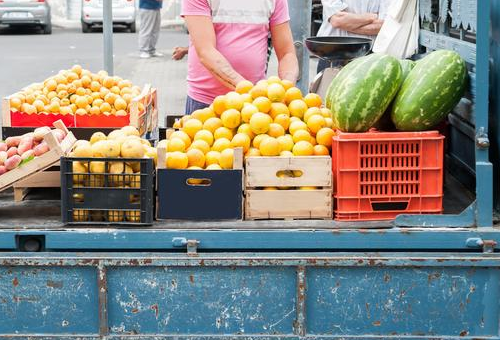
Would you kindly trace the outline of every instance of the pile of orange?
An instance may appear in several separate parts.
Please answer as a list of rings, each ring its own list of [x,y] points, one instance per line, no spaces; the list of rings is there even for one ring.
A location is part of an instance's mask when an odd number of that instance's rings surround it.
[[[334,133],[331,111],[323,106],[319,95],[311,93],[304,96],[301,91],[290,82],[274,77],[260,81],[255,85],[246,80],[237,85],[236,90],[225,95],[217,97],[208,108],[198,110],[176,122],[174,126],[178,130],[170,135],[168,139],[160,142],[158,146],[167,149],[167,167],[177,169],[230,169],[233,165],[233,149],[239,147],[243,148],[246,157],[253,156],[317,156],[330,155],[332,140]]]
[[[49,78],[42,83],[35,83],[10,97],[10,107],[12,111],[17,111],[29,114],[51,114],[74,115],[108,115],[124,116],[128,114],[131,100],[141,94],[141,89],[129,81],[116,76],[112,77],[105,71],[100,71],[96,74],[84,69],[78,64],[67,70],[62,70],[56,75]]]

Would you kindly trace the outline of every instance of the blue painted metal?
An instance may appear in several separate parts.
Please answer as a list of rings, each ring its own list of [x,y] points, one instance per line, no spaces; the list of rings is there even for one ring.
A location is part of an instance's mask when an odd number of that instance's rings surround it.
[[[116,337],[186,339],[366,339],[457,339],[499,339],[500,255],[424,253],[404,254],[386,253],[319,253],[209,254],[192,257],[181,254],[139,253],[78,254],[74,253],[9,253],[0,256],[0,311],[7,322],[0,323],[0,333],[4,336],[39,336],[47,338]]]

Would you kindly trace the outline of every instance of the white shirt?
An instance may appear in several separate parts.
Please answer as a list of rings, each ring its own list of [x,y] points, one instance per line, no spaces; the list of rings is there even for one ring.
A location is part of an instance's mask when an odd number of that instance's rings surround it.
[[[353,33],[337,28],[333,28],[329,21],[332,16],[342,11],[359,14],[368,13],[374,13],[379,15],[379,19],[384,19],[386,16],[392,0],[322,0],[323,10],[323,22],[318,32],[317,36],[343,36],[364,37],[375,38],[375,36],[366,36]]]

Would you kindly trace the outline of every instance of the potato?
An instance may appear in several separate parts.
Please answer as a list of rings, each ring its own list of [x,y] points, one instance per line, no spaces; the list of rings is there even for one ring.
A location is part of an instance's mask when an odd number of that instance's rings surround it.
[[[12,170],[16,168],[21,162],[22,160],[21,156],[20,156],[16,154],[9,158],[5,161],[5,168],[8,170]]]
[[[122,157],[127,158],[143,158],[145,153],[144,147],[140,141],[135,139],[131,139],[124,142],[121,147],[121,153]]]
[[[86,210],[79,209],[75,209],[73,212],[73,221],[76,222],[83,222],[88,221],[89,217],[89,212]]]
[[[99,162],[95,161],[90,163],[90,172],[93,173],[101,174],[105,173],[105,162]]]
[[[17,147],[10,147],[7,152],[7,157],[9,158],[18,153]]]
[[[116,210],[117,211],[108,211],[108,221],[111,222],[120,222],[124,221],[124,213],[125,212]]]
[[[44,136],[52,130],[49,127],[45,126],[46,127],[41,127],[34,130],[34,132],[33,136],[35,141],[42,141]]]
[[[81,144],[75,148],[73,152],[72,153],[72,157],[85,158],[89,158],[93,157],[92,147],[89,142],[89,144]]]
[[[22,160],[25,160],[33,156],[34,158],[35,154],[34,156],[34,150],[30,149],[31,150],[28,150],[21,155]]]
[[[89,141],[85,140],[79,140],[74,144],[73,149],[76,149],[77,147],[91,145],[91,143]]]
[[[44,154],[49,151],[49,146],[44,142],[42,142],[34,148],[34,152],[35,156],[40,156]]]
[[[140,134],[136,127],[132,126],[126,126],[121,128],[121,130],[128,136],[134,135],[136,136],[140,136]]]
[[[7,170],[5,166],[1,165],[0,166],[0,175],[2,175],[7,172]]]
[[[22,155],[29,150],[31,150],[33,146],[33,136],[24,136],[26,137],[22,137],[21,141],[19,144],[17,152],[20,155]]]
[[[16,136],[14,137],[9,137],[5,140],[5,144],[6,142],[8,148],[15,147],[17,147],[19,144],[21,140],[21,136]]]
[[[6,143],[4,142],[0,142],[0,152],[3,152],[8,150],[8,147]]]
[[[137,223],[141,222],[141,212],[139,211],[127,211],[126,213],[126,217],[129,222],[133,222]]]
[[[100,141],[108,139],[104,133],[100,132],[96,132],[91,136],[90,143],[93,144],[94,144]]]
[[[7,153],[6,151],[0,151],[0,165],[4,165],[4,163],[7,159],[8,158]]]

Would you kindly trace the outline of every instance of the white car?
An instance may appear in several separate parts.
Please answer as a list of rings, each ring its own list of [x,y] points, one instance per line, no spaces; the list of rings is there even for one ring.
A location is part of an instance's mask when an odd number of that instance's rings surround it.
[[[132,33],[136,33],[136,11],[135,0],[112,0],[113,7],[112,11],[113,13],[113,25],[124,25],[128,27]],[[94,25],[103,25],[103,2],[108,0],[82,0],[81,22],[82,26],[82,33],[89,33]]]

